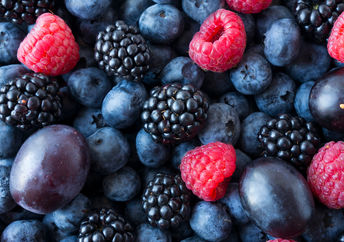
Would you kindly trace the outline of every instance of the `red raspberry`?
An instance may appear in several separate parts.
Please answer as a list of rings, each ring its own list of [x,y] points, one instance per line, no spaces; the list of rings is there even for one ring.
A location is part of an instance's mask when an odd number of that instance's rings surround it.
[[[240,17],[234,13],[230,11],[222,9],[219,9],[208,17],[203,23],[200,28],[200,31],[195,34],[189,46],[189,54],[191,59],[203,69],[215,72],[223,72],[235,66],[240,62],[246,46],[246,34],[244,25]]]
[[[227,3],[230,9],[235,10],[235,11],[247,14],[252,13],[258,13],[265,9],[269,7],[272,1],[273,0],[226,0]]]
[[[180,167],[182,179],[183,179],[188,189],[192,190],[195,195],[206,201],[214,201],[220,199],[225,195],[227,186],[231,176],[234,172],[236,167],[236,155],[233,146],[219,142],[214,142],[194,149],[186,153],[182,160]]]
[[[285,239],[277,238],[279,239],[269,240],[266,242],[297,242],[294,240]]]
[[[344,208],[344,175],[343,177],[344,169],[344,142],[340,141],[336,143],[332,141],[324,145],[313,158],[312,162],[308,169],[307,174],[308,182],[313,193],[321,202],[330,208],[338,209],[340,208]]]
[[[43,73],[51,76],[55,76],[67,73],[75,67],[79,59],[79,47],[75,40],[70,28],[67,25],[60,17],[49,13],[46,13],[39,16],[34,27],[20,45],[17,54],[17,59],[33,71]]]
[[[334,25],[331,31],[330,37],[329,37],[327,46],[329,55],[333,58],[343,63],[344,63],[344,11],[338,18],[334,24]]]

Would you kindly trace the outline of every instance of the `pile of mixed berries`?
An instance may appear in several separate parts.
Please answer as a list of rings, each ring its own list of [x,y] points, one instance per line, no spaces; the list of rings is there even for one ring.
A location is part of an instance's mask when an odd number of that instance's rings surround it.
[[[344,0],[27,0],[1,0],[0,6],[0,242],[173,242],[344,242]]]

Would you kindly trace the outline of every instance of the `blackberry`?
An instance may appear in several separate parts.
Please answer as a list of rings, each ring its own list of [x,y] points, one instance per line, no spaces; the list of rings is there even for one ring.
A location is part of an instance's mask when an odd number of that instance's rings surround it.
[[[316,127],[313,123],[309,122],[307,123],[302,117],[293,117],[287,114],[283,114],[275,119],[269,120],[266,125],[262,126],[258,134],[258,138],[264,149],[264,156],[270,156],[277,157],[292,163],[297,167],[303,170],[309,165],[320,144],[320,136]]]
[[[344,0],[297,0],[295,7],[295,14],[298,22],[309,36],[313,37],[317,42],[321,43],[326,41],[329,36],[331,30],[334,23],[338,17],[344,10]]]
[[[4,18],[14,23],[19,24],[24,22],[28,24],[34,24],[38,16],[53,9],[54,5],[54,0],[2,0],[0,3],[0,18]]]
[[[149,69],[150,52],[145,40],[140,34],[138,29],[133,26],[129,26],[119,19],[115,24],[107,27],[105,31],[99,33],[97,37],[95,48],[95,58],[100,68],[104,70],[110,76],[116,75],[127,79],[139,81]]]
[[[178,83],[170,84],[161,87],[156,87],[151,90],[149,99],[144,104],[141,116],[144,126],[145,131],[151,134],[154,141],[167,144],[171,143],[182,142],[192,139],[199,131],[207,118],[207,113],[209,105],[207,99],[203,93],[190,85],[182,85]]]
[[[54,79],[50,79],[47,75],[36,73],[27,73],[10,81],[6,84],[0,87],[0,119],[9,125],[24,129],[35,128],[46,126],[55,122],[61,117],[62,102],[58,92],[59,92],[59,83]]]
[[[117,214],[114,210],[110,209],[102,209],[93,213],[83,220],[81,223],[79,231],[78,240],[79,242],[94,241],[110,241],[133,242],[134,240],[134,234],[132,226],[121,216]]]
[[[147,215],[150,224],[161,229],[176,228],[184,221],[188,220],[190,216],[191,206],[191,192],[186,188],[185,184],[179,175],[175,176],[159,173],[154,176],[154,177],[148,184],[145,190],[142,198],[143,200],[143,208]]]

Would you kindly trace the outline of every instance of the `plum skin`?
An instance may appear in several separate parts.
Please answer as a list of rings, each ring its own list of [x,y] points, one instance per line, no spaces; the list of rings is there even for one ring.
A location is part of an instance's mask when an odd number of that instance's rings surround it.
[[[85,139],[78,131],[71,127],[64,125],[52,125],[39,130],[28,138],[21,147],[16,156],[11,170],[10,179],[10,191],[14,201],[25,209],[38,214],[46,214],[64,206],[79,194],[86,180],[90,166],[90,159],[89,150]]]

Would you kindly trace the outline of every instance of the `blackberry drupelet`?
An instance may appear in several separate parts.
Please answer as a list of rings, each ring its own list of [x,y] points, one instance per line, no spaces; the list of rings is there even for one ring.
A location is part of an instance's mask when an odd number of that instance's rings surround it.
[[[344,0],[297,0],[295,8],[295,14],[298,22],[301,27],[308,33],[310,37],[314,38],[317,42],[322,43],[326,41],[329,36],[331,30],[334,23],[338,17],[344,10]]]
[[[191,202],[191,192],[186,188],[185,184],[179,175],[175,176],[159,173],[154,176],[154,177],[148,184],[145,190],[142,198],[143,200],[143,208],[147,215],[150,224],[161,229],[176,228],[184,221],[189,220],[191,209],[190,201]]]
[[[15,23],[20,24],[24,22],[28,24],[34,24],[37,17],[40,15],[53,9],[54,5],[54,0],[15,0],[17,1],[9,0],[2,0],[0,3],[0,18],[4,18]]]
[[[187,141],[195,137],[200,130],[207,118],[207,113],[209,106],[208,100],[202,92],[190,85],[182,85],[178,83],[170,84],[161,87],[156,87],[151,90],[150,97],[144,104],[141,116],[144,126],[145,131],[151,134],[154,141],[169,144]]]
[[[106,71],[109,76],[117,75],[130,80],[140,81],[149,68],[150,52],[145,40],[141,35],[136,27],[125,24],[123,21],[119,20],[115,24],[107,27],[105,31],[100,32],[97,37],[95,48],[95,58],[100,68]]]
[[[98,241],[111,241],[134,242],[134,231],[131,225],[121,216],[117,214],[114,210],[110,209],[102,209],[93,213],[84,219],[81,223],[79,231],[78,240],[79,242]]]
[[[266,125],[262,126],[258,134],[258,139],[263,147],[265,156],[277,157],[292,163],[301,170],[303,170],[309,165],[321,142],[320,136],[316,127],[313,123],[309,122],[307,123],[302,117],[293,117],[287,114],[282,114],[276,118],[268,121]]]
[[[15,126],[22,129],[38,128],[44,126],[46,126],[55,122],[61,117],[62,101],[59,95],[59,85],[57,81],[43,74],[37,73],[27,73],[10,81],[6,84],[0,87],[0,119],[9,125]]]

